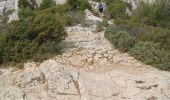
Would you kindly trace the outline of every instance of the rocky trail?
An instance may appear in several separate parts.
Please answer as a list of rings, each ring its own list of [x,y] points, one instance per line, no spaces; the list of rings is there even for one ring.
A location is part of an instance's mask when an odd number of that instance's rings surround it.
[[[66,29],[68,35],[62,43],[65,47],[62,54],[41,63],[33,62],[26,62],[23,69],[10,68],[6,69],[0,69],[0,100],[170,100],[170,72],[161,71],[150,66],[144,64],[135,59],[128,54],[120,52],[110,44],[104,36],[104,32],[95,32],[95,27],[81,27],[81,25],[76,26],[68,27]],[[89,11],[85,11],[86,13],[86,21],[93,24],[97,21],[103,21],[97,17],[92,15]],[[94,9],[97,4],[95,2],[91,2]]]
[[[104,32],[96,33],[94,28],[88,28],[77,26],[67,27],[68,37],[62,42],[65,46],[64,53],[55,57],[55,58],[45,61],[41,63],[30,62],[25,64],[24,69],[20,70],[12,69],[0,69],[0,100],[170,100],[170,73],[168,72],[161,71],[141,63],[132,57],[125,53],[120,52],[111,45],[104,37]]]

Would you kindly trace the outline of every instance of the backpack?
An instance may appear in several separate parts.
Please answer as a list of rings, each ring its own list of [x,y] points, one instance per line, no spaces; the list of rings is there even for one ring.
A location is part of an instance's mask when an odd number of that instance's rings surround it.
[[[101,3],[99,3],[99,9],[103,9],[103,4]]]

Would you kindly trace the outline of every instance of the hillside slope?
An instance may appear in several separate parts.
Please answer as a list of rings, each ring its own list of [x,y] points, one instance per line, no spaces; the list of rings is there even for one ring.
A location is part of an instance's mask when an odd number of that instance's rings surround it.
[[[12,69],[0,69],[0,100],[170,100],[170,73],[161,71],[150,67],[139,62],[132,57],[127,54],[120,52],[111,45],[104,37],[104,32],[95,33],[93,28],[86,28],[77,26],[67,27],[68,37],[62,42],[65,46],[64,53],[52,59],[45,61],[42,63],[35,63],[33,62],[25,64],[24,69],[20,70]]]

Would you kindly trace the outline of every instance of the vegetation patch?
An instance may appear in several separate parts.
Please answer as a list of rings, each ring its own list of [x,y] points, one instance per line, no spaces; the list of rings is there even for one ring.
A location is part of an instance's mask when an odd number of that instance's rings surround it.
[[[110,18],[108,19],[113,18],[119,19],[122,18],[125,19],[123,18],[128,18],[128,16],[125,12],[127,7],[128,9],[129,5],[129,4],[121,0],[105,0],[106,6],[106,11],[105,12],[106,18]]]
[[[168,0],[156,0],[151,5],[147,2],[140,2],[139,6],[134,10],[132,12],[132,16],[127,17],[123,17],[120,15],[124,14],[122,15],[124,16],[125,12],[124,12],[126,8],[131,7],[124,3],[122,3],[118,0],[105,0],[108,7],[107,9],[109,14],[115,14],[113,23],[116,25],[112,26],[114,25],[107,27],[107,28],[105,32],[105,37],[116,47],[121,51],[130,53],[131,55],[147,64],[152,65],[162,70],[170,70],[170,29],[169,31],[170,25],[170,12],[169,14],[170,8],[170,1]],[[109,6],[111,5],[117,5],[115,6]]]
[[[75,25],[81,23],[84,19],[84,14],[82,10],[88,8],[90,8],[89,7],[87,0],[80,0],[81,2],[80,1],[81,6],[79,5],[80,9],[71,9],[72,5],[68,6],[67,7],[68,3],[61,5],[55,5],[53,1],[54,0],[43,0],[39,8],[37,8],[37,5],[33,2],[31,2],[31,3],[26,0],[19,0],[19,19],[18,21],[14,21],[8,24],[7,23],[7,28],[4,32],[0,34],[0,64],[15,63],[13,64],[17,63],[24,62],[28,60],[40,61],[48,58],[51,57],[56,54],[61,53],[63,47],[60,42],[65,38],[67,34],[65,31],[65,26]],[[75,2],[70,2],[73,3]]]
[[[156,1],[152,4],[147,3],[149,2],[141,2],[139,5],[139,7],[133,11],[133,15],[132,17],[133,21],[144,23],[148,25],[152,25],[156,27],[160,27],[169,28],[170,30],[170,1],[168,0],[154,0]]]
[[[119,20],[115,21],[116,26],[108,26],[105,32],[105,37],[116,47],[120,50],[122,51],[129,52],[131,55],[147,64],[152,65],[160,69],[165,70],[170,70],[170,39],[170,30],[162,28],[158,28],[151,26],[146,25],[138,23],[135,23],[128,20]]]

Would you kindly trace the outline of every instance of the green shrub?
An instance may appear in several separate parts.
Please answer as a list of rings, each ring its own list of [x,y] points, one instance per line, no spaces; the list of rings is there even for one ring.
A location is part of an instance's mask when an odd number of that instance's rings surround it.
[[[68,21],[68,26],[69,25],[74,25],[82,23],[85,19],[85,17],[84,12],[80,11],[68,11],[70,12],[66,13],[66,17]],[[68,19],[69,19],[70,20],[68,20]]]
[[[88,0],[78,0],[80,1],[79,10],[83,11],[83,10],[87,9],[91,10],[92,9],[90,4]]]
[[[29,8],[23,8],[19,10],[19,19],[24,19],[28,17],[35,17],[36,13],[36,12]]]
[[[122,51],[127,51],[132,47],[135,42],[135,38],[128,33],[124,31],[118,31],[114,26],[110,26],[109,28],[108,26],[105,32],[105,37],[109,39],[110,40],[113,45],[114,43],[114,46],[118,48]]]
[[[120,50],[129,52],[131,55],[147,64],[153,65],[154,66],[160,69],[165,70],[170,70],[170,30],[163,28],[156,27],[150,26],[143,24],[138,23],[127,20],[115,20],[115,22],[116,26],[112,26],[114,25],[107,27],[107,28],[105,32],[105,37],[116,47]]]
[[[152,42],[161,44],[162,49],[163,48],[170,49],[170,45],[169,47],[170,41],[170,30],[163,28],[155,27],[146,25],[142,23],[137,22],[139,23],[137,23],[130,20],[116,20],[115,22],[117,30],[127,31],[129,33],[135,37],[137,41],[152,41]]]
[[[28,1],[29,0],[19,0],[18,3],[19,8],[23,8],[32,7]]]
[[[25,61],[30,59],[38,61],[38,60],[42,60],[53,56],[57,53],[61,53],[62,49],[62,44],[61,46],[60,42],[66,35],[65,29],[64,26],[73,25],[75,25],[80,23],[85,20],[84,19],[84,14],[82,11],[78,10],[73,10],[68,7],[70,6],[65,6],[68,4],[53,6],[51,8],[51,3],[44,3],[50,1],[43,1],[42,5],[41,5],[40,9],[33,9],[29,7],[27,5],[23,7],[19,10],[19,20],[15,21],[12,22],[7,25],[7,30],[2,34],[0,34],[0,64],[13,63]],[[81,6],[84,7],[86,6]]]
[[[78,10],[82,11],[86,9],[92,10],[91,9],[91,5],[90,5],[88,0],[67,0],[67,3],[71,10]]]
[[[60,53],[61,47],[62,46],[58,45],[59,43],[66,34],[65,31],[64,26],[60,20],[54,15],[56,14],[40,12],[42,13],[35,14],[35,16],[34,17],[30,17],[30,16],[24,19],[24,18],[21,19],[17,21],[13,22],[8,25],[8,28],[5,34],[2,34],[1,33],[0,44],[0,64],[10,62],[19,62],[27,60],[34,57],[38,55],[39,56],[35,58],[39,58],[40,56],[41,55],[55,53]],[[47,48],[48,46],[48,50]]]
[[[79,8],[77,7],[81,4],[79,4],[79,0],[67,0],[67,3],[70,8],[70,9],[75,10]]]
[[[49,8],[55,5],[54,1],[52,0],[42,0],[42,4],[41,2],[40,7],[41,10]]]
[[[65,5],[59,5],[49,8],[46,9],[42,11],[38,12],[38,14],[41,13],[51,13],[55,15],[56,17],[56,18],[60,19],[61,22],[66,26],[71,25],[75,25],[80,23],[84,20],[85,16],[84,18],[84,12],[75,10],[70,10],[68,6],[64,4]]]
[[[110,24],[108,24],[108,20],[107,19],[103,19],[102,22],[104,27],[106,27]]]
[[[100,32],[104,30],[104,27],[102,22],[97,22],[96,28],[96,32]]]
[[[104,30],[105,29],[103,28],[108,26],[108,21],[105,19],[103,19],[101,23],[100,20],[98,23],[97,21],[96,30],[98,32],[100,32]]]
[[[131,54],[136,58],[142,61],[147,64],[154,65],[154,66],[159,68],[160,69],[166,70],[170,70],[170,53],[169,53],[160,47],[160,44],[156,44],[152,42],[148,41],[144,41],[146,42],[140,42],[134,45],[134,47],[130,49],[129,53],[130,51],[130,55]]]
[[[116,33],[120,35],[116,35],[120,37],[116,37],[118,38],[117,42],[118,41],[116,45],[114,45],[120,49],[120,50],[125,52],[126,51],[127,51],[132,47],[135,42],[135,38],[129,35],[129,33],[125,32],[120,32]]]
[[[168,0],[156,0],[153,4],[145,3],[146,2],[141,2],[136,10],[133,11],[133,14],[132,19],[135,21],[141,22],[146,24],[156,26],[170,28],[170,12],[169,14],[170,8],[170,1]]]
[[[54,40],[61,40],[60,38],[65,34],[65,30],[64,27],[61,22],[59,18],[58,20],[53,14],[49,13],[41,13],[43,14],[39,14],[36,16],[34,21],[35,25],[34,28],[35,26],[35,31],[37,34],[37,38],[40,43],[41,43],[51,40],[49,41]]]
[[[125,2],[121,0],[105,0],[107,6],[106,10],[105,14],[106,12],[106,16],[110,16],[112,18],[117,18],[115,19],[119,18],[117,19],[122,18],[127,18],[128,16],[129,15],[125,14],[126,9],[128,6],[129,5]]]

